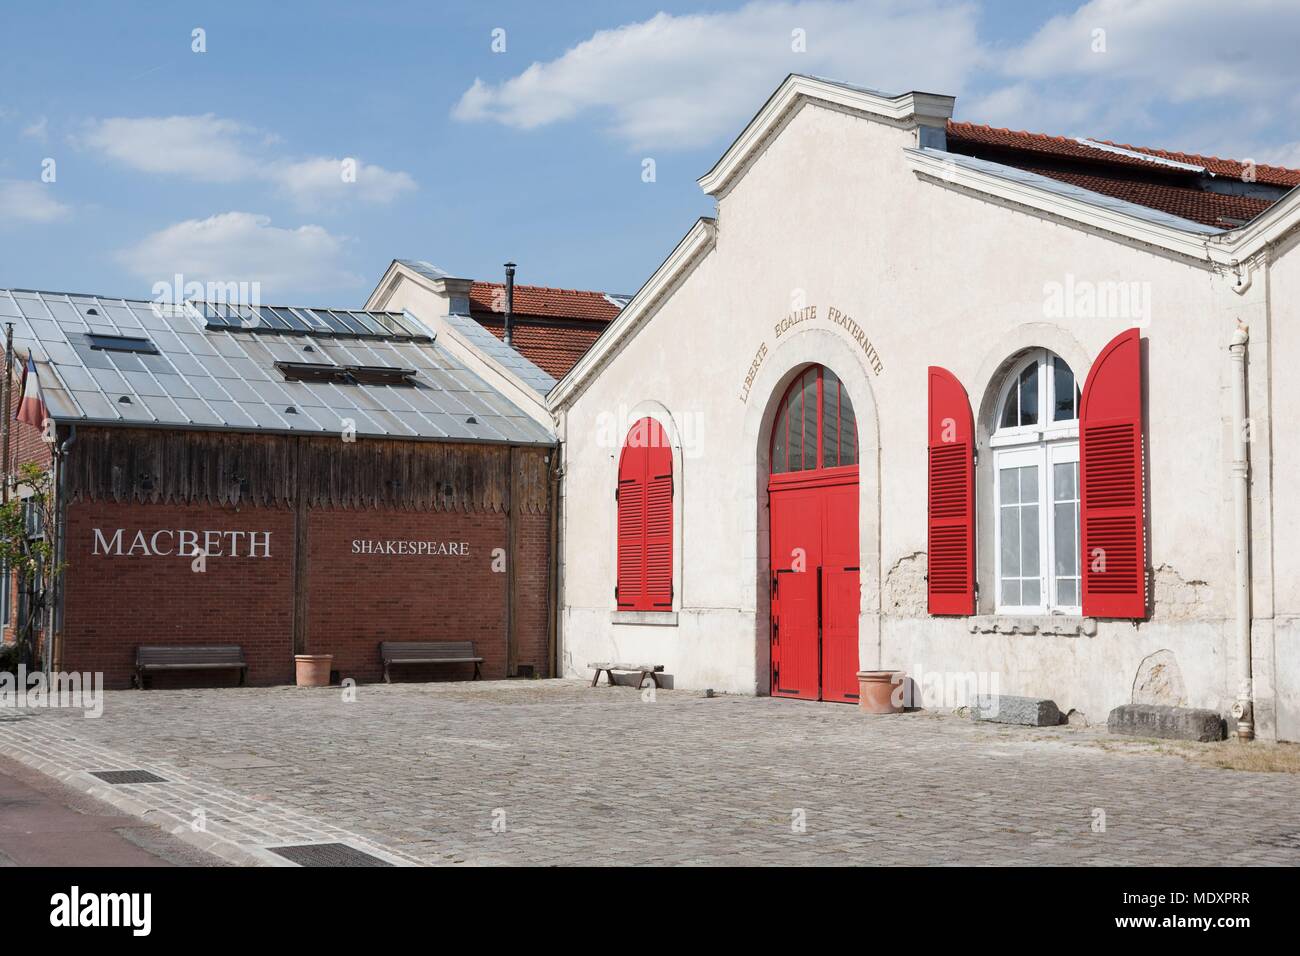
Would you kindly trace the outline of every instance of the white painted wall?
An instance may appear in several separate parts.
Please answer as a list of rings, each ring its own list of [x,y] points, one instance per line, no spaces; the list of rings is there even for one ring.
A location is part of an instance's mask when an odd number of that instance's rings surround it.
[[[916,132],[810,103],[797,111],[719,202],[717,244],[563,413],[565,452],[561,653],[566,674],[585,674],[588,661],[636,659],[663,663],[678,687],[767,692],[766,506],[767,430],[775,401],[801,364],[820,360],[847,382],[859,417],[862,461],[862,667],[900,667],[912,672],[997,671],[1001,693],[1045,695],[1097,722],[1129,698],[1140,661],[1159,649],[1172,651],[1183,674],[1188,705],[1228,710],[1237,690],[1232,631],[1232,515],[1224,445],[1230,413],[1226,346],[1238,316],[1253,322],[1251,410],[1271,440],[1253,445],[1255,475],[1274,473],[1271,452],[1295,474],[1300,444],[1269,425],[1270,403],[1295,407],[1296,397],[1269,393],[1264,363],[1269,282],[1258,279],[1244,296],[1230,290],[1228,280],[1186,260],[919,179],[904,162],[902,148],[915,145]],[[1157,600],[1149,623],[1099,622],[1094,633],[1026,634],[996,633],[1014,621],[930,618],[923,607],[926,533],[926,367],[944,365],[964,383],[978,416],[1001,365],[1022,347],[1049,346],[1072,362],[1077,377],[1112,337],[1135,322],[1125,317],[1046,317],[1044,283],[1137,281],[1150,293],[1150,318],[1142,332],[1147,348],[1150,547]],[[644,402],[661,407],[681,438],[678,605],[674,625],[613,623],[615,476],[619,447],[632,409]],[[1270,524],[1275,507],[1280,527],[1300,527],[1300,503],[1270,499],[1270,482],[1255,484],[1257,615],[1272,615]],[[1292,573],[1283,589],[1288,667],[1296,668],[1300,578]],[[884,368],[877,375],[847,331],[825,320],[831,306],[854,317],[878,351]],[[778,337],[774,325],[801,303],[816,307],[819,316]],[[1273,361],[1300,361],[1299,315]],[[1275,284],[1300,285],[1300,256],[1279,262]],[[764,343],[768,350],[747,400],[740,396],[750,363]],[[1261,735],[1273,733],[1271,697],[1261,714]],[[1272,673],[1271,625],[1264,627],[1269,654],[1256,667]],[[992,591],[993,568],[980,567],[985,594]],[[1300,699],[1291,698],[1289,720],[1300,724]],[[1288,287],[1292,311],[1300,297]]]

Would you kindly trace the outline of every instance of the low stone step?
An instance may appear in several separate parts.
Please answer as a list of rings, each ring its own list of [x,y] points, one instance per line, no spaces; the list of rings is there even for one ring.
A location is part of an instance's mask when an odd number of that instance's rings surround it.
[[[1225,735],[1225,721],[1216,711],[1164,705],[1142,704],[1126,704],[1113,709],[1108,716],[1107,729],[1110,734],[1152,738],[1188,740],[1204,742],[1222,740]]]
[[[986,695],[976,697],[970,708],[970,715],[973,720],[1030,726],[1054,726],[1061,723],[1061,714],[1054,700],[1008,695]]]

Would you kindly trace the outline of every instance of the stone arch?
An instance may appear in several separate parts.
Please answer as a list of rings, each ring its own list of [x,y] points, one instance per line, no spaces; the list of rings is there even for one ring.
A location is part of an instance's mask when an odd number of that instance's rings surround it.
[[[789,332],[772,348],[754,378],[747,401],[743,429],[746,460],[738,463],[753,479],[742,483],[737,510],[749,524],[743,528],[741,566],[748,575],[741,611],[754,625],[755,693],[767,695],[770,684],[770,618],[767,592],[770,569],[767,485],[770,468],[770,434],[780,401],[795,377],[809,365],[822,365],[832,370],[844,384],[854,408],[858,427],[859,467],[859,524],[861,597],[859,615],[859,651],[861,667],[879,667],[880,645],[880,465],[878,408],[870,378],[874,374],[860,350],[835,330],[815,327]]]

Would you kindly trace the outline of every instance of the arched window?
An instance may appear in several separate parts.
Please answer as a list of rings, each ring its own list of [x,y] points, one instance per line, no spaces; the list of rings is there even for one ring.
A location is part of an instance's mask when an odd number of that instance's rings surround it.
[[[647,417],[636,422],[628,432],[620,458],[616,495],[617,507],[617,571],[615,595],[617,609],[631,611],[671,611],[673,602],[673,473],[672,452],[665,431],[658,421]]]
[[[856,465],[858,461],[856,421],[851,401],[842,383],[831,370],[821,366],[813,366],[804,371],[787,390],[778,408],[772,435],[771,472],[777,474]]]
[[[996,574],[996,605],[998,612],[1081,614],[1079,519],[1079,390],[1071,369],[1059,356],[1038,348],[1021,357],[1005,377],[997,407],[996,429],[990,439],[994,460],[996,518],[994,522]]]

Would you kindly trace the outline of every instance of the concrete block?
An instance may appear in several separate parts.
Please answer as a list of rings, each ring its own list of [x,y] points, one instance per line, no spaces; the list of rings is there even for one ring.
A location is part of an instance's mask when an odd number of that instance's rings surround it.
[[[1144,704],[1125,704],[1110,711],[1107,723],[1107,732],[1118,735],[1198,741],[1215,741],[1225,739],[1225,726],[1223,718],[1216,711],[1164,705]]]
[[[1030,726],[1054,726],[1060,723],[1060,711],[1054,701],[1036,698],[1005,695],[988,695],[976,697],[970,709],[971,718],[976,720]]]

